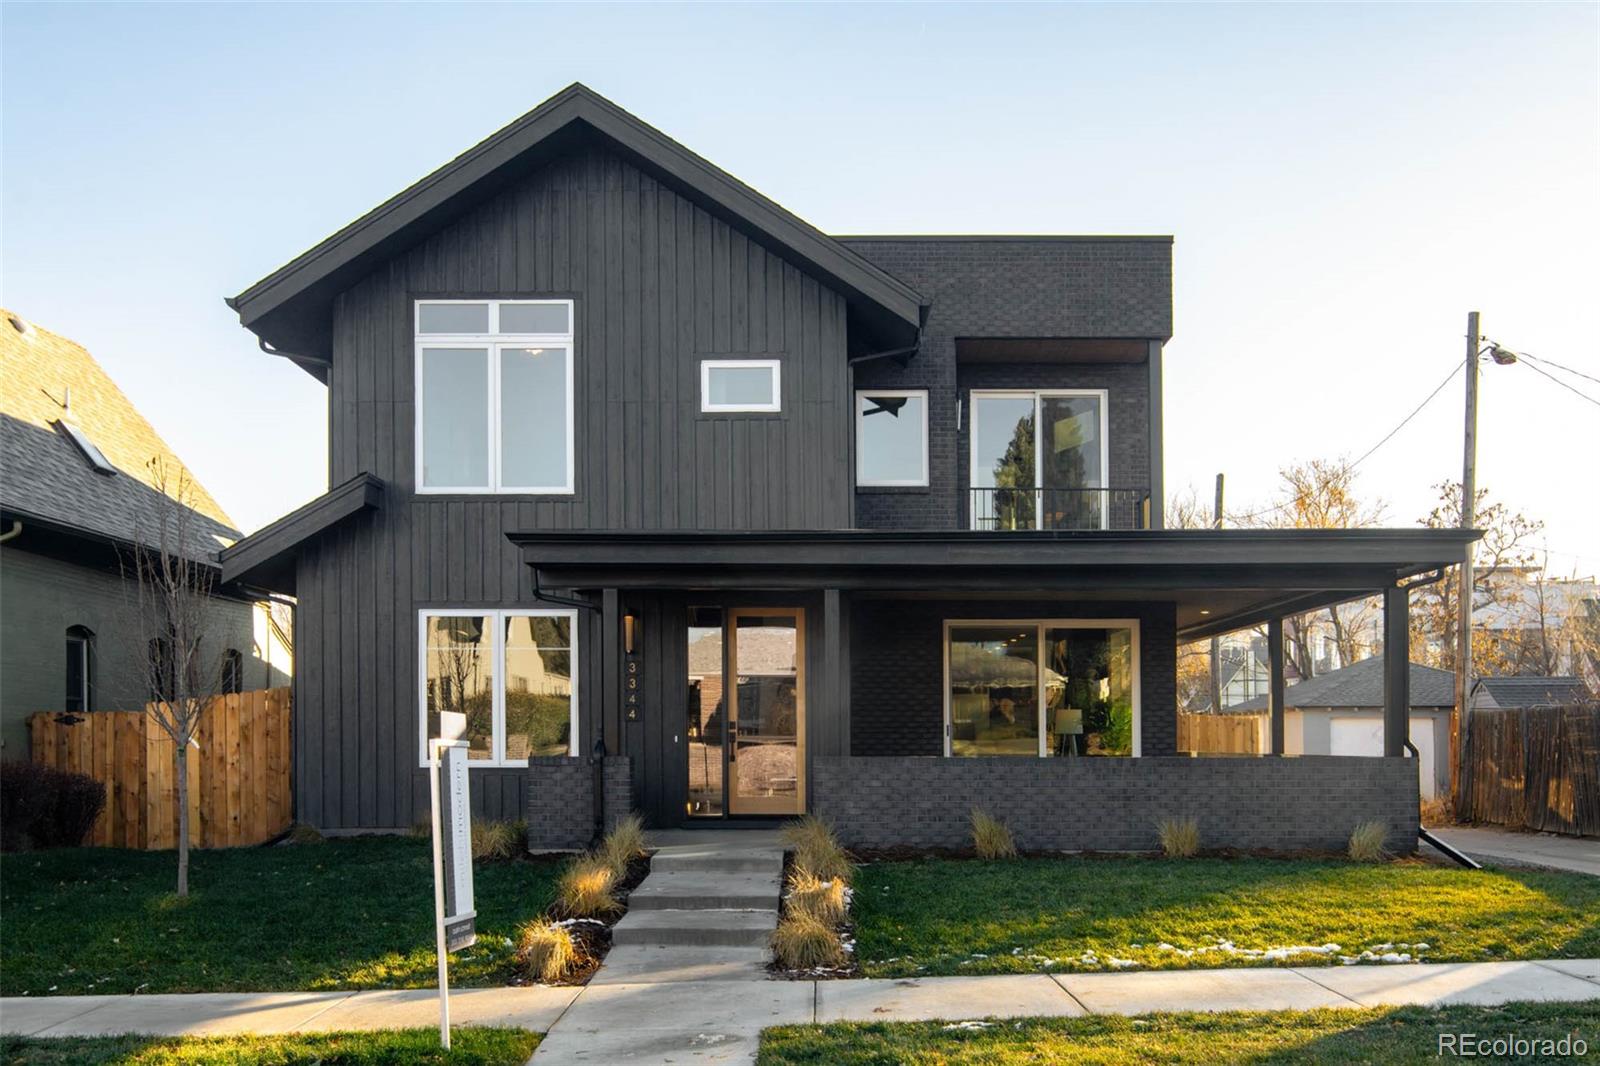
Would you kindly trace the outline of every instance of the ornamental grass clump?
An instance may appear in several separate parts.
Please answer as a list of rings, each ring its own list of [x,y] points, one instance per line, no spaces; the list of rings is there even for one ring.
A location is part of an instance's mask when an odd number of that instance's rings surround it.
[[[842,967],[847,959],[840,936],[834,928],[811,915],[791,910],[779,923],[771,938],[771,948],[778,963],[786,969],[801,970]]]
[[[579,955],[577,946],[568,927],[554,923],[545,917],[524,923],[518,931],[516,950],[516,962],[519,969],[532,979],[548,983],[558,981],[568,976],[576,965]]]
[[[585,854],[575,859],[564,869],[558,882],[555,909],[562,916],[570,918],[601,918],[619,912],[623,907],[616,897],[617,876],[606,860],[594,854]]]
[[[822,880],[809,871],[796,867],[791,872],[788,882],[787,913],[806,915],[830,927],[835,927],[843,922],[847,913],[846,886],[840,879]]]
[[[1012,833],[1005,824],[981,809],[975,807],[971,812],[972,837],[975,850],[980,858],[991,860],[1017,857],[1017,850]]]
[[[1197,819],[1190,817],[1168,818],[1158,821],[1156,826],[1162,852],[1168,858],[1190,858],[1198,853],[1200,845],[1200,832]]]
[[[521,849],[524,833],[520,832],[518,823],[474,819],[471,826],[471,852],[473,860],[503,860],[515,857]]]
[[[1350,835],[1347,850],[1350,859],[1357,862],[1370,863],[1378,862],[1388,857],[1388,853],[1384,846],[1387,835],[1387,828],[1383,823],[1375,821],[1366,821],[1357,825]]]
[[[847,853],[837,839],[828,823],[810,814],[784,825],[782,836],[794,853],[794,867],[824,881],[839,881],[847,885],[852,879],[853,867]]]
[[[624,879],[632,861],[645,855],[645,833],[642,820],[638,814],[630,814],[617,822],[603,840],[598,853],[608,864],[619,881]]]

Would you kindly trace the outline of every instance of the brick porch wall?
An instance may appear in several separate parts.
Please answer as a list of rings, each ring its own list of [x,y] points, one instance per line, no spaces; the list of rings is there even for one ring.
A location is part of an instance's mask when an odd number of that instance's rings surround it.
[[[970,810],[979,806],[1007,822],[1023,850],[1149,851],[1159,848],[1155,825],[1160,818],[1192,816],[1198,820],[1203,848],[1344,850],[1353,827],[1371,819],[1387,824],[1389,850],[1406,855],[1415,851],[1419,821],[1416,763],[1408,759],[1308,756],[1300,757],[1047,758],[816,757],[812,762],[811,811],[831,822],[847,847],[874,848],[898,845],[956,848],[970,846]]]
[[[595,769],[587,757],[539,756],[528,759],[527,802],[526,816],[528,849],[535,852],[586,849],[595,840]],[[606,756],[602,771],[602,799],[607,830],[631,809],[630,758],[626,756]]]

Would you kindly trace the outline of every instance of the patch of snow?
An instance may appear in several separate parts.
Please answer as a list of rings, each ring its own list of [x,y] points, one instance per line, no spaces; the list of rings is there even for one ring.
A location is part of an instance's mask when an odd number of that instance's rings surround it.
[[[942,1028],[947,1031],[953,1030],[966,1031],[980,1031],[993,1027],[993,1022],[971,1020],[946,1024]]]

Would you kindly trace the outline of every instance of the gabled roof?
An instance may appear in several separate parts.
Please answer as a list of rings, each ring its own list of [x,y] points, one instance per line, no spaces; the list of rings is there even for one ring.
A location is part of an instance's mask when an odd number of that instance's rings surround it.
[[[1382,708],[1384,704],[1384,656],[1378,655],[1286,687],[1284,704],[1288,708]],[[1455,705],[1454,673],[1414,663],[1410,663],[1410,707],[1449,708]],[[1267,710],[1267,697],[1259,696],[1228,708],[1231,713]]]
[[[209,558],[240,536],[233,522],[84,347],[6,310],[0,316],[0,506],[9,517],[56,531],[118,544],[149,543],[168,506],[160,492],[152,461],[163,467],[169,487],[184,480],[192,513],[193,556]],[[102,454],[114,473],[100,472],[63,423]]]
[[[1491,697],[1498,708],[1507,709],[1585,705],[1595,702],[1596,698],[1581,679],[1574,677],[1507,676],[1480,678],[1474,685],[1474,695],[1481,690]]]
[[[913,343],[920,321],[921,298],[914,290],[803,220],[581,84],[573,84],[485,140],[229,300],[244,326],[275,349],[301,357],[300,364],[323,381],[331,354],[331,306],[335,296],[371,270],[562,152],[597,138],[609,148],[846,296],[853,312],[888,346]]]
[[[223,582],[239,583],[291,595],[296,591],[294,556],[299,545],[353,515],[381,507],[384,487],[382,480],[368,473],[363,472],[225,549],[220,555]]]

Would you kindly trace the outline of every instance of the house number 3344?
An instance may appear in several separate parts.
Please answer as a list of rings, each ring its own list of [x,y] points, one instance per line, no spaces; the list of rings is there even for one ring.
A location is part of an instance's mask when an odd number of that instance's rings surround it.
[[[640,690],[640,680],[639,663],[636,658],[630,657],[626,664],[624,700],[627,720],[638,720],[639,714]]]

